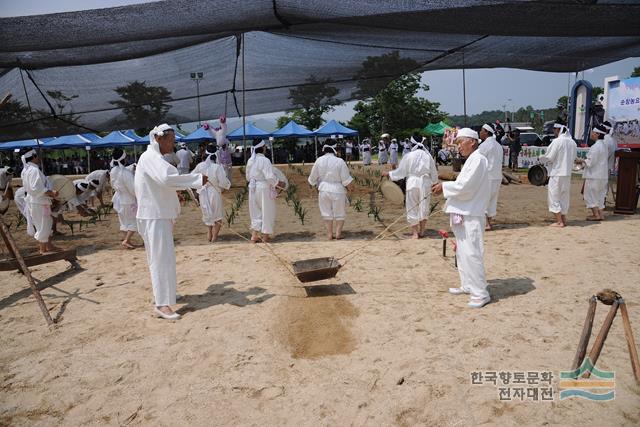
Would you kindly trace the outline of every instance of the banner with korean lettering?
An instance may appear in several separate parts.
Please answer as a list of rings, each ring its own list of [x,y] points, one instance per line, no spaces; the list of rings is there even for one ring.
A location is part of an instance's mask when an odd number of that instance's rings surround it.
[[[524,146],[519,154],[518,159],[518,168],[528,168],[534,165],[539,164],[538,158],[546,153],[548,147],[528,146]],[[577,157],[585,160],[587,155],[590,148],[583,148],[579,147],[577,150]],[[504,159],[508,159],[508,148],[505,148],[506,155]]]
[[[607,105],[608,110],[607,114],[613,125],[613,136],[616,140],[619,148],[640,148],[640,77],[635,77],[612,83],[609,88]]]

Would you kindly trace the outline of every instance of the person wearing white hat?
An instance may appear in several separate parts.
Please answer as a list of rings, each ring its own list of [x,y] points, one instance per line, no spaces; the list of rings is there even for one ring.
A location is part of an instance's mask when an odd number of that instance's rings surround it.
[[[389,162],[392,168],[396,168],[398,164],[398,156],[399,146],[396,139],[395,138],[391,140],[391,142],[389,146]]]
[[[378,152],[379,150],[378,159],[378,164],[381,165],[386,164],[388,160],[388,154],[387,149],[389,144],[390,136],[387,132],[381,135],[381,138],[378,145]]]
[[[150,143],[145,152],[141,155],[137,164],[134,182],[137,210],[136,214],[138,229],[144,240],[155,303],[154,312],[156,316],[166,319],[175,320],[181,317],[170,308],[176,303],[176,291],[177,285],[175,252],[173,237],[173,229],[175,221],[180,212],[180,205],[176,191],[188,188],[200,189],[207,181],[207,177],[200,174],[179,174],[177,169],[163,159],[163,155],[174,151],[175,131],[166,123],[153,128],[149,134]]]
[[[367,166],[371,164],[371,146],[369,138],[365,138],[362,142],[360,146],[360,149],[362,153],[362,161],[363,165]]]
[[[325,222],[328,240],[336,239],[337,240],[342,239],[342,231],[345,219],[346,219],[347,189],[351,189],[353,179],[350,175],[348,168],[344,160],[337,156],[336,147],[336,141],[332,139],[327,139],[322,148],[324,154],[315,161],[308,178],[308,183],[312,186],[317,186],[319,193],[318,200],[321,217]],[[334,228],[335,222],[335,235],[333,234]]]
[[[470,294],[470,300],[468,306],[472,308],[480,308],[490,302],[490,296],[487,290],[487,284],[485,276],[483,239],[485,227],[485,215],[491,194],[490,182],[488,178],[488,160],[478,150],[478,133],[469,128],[462,128],[457,133],[455,142],[459,145],[459,152],[466,160],[461,171],[455,181],[435,184],[432,188],[433,193],[442,193],[446,199],[445,212],[450,214],[450,223],[456,238],[457,250],[456,254],[461,286],[457,288],[450,288],[449,292],[454,295],[465,294]]]
[[[246,179],[249,183],[249,210],[251,221],[251,228],[252,232],[251,243],[257,243],[260,241],[267,242],[274,232],[276,217],[276,207],[277,187],[283,188],[284,183],[279,182],[270,160],[264,154],[266,142],[257,138],[253,143],[251,150],[252,154],[247,163],[245,175]]]
[[[203,223],[208,227],[208,241],[212,243],[216,241],[222,225],[222,221],[224,217],[224,207],[221,192],[230,188],[231,184],[226,175],[224,167],[217,162],[217,156],[219,151],[215,145],[209,143],[205,150],[205,160],[199,163],[194,169],[192,173],[200,173],[208,177],[208,183],[196,192],[198,192]]]
[[[432,185],[438,182],[438,174],[435,162],[423,143],[424,139],[422,137],[419,143],[416,139],[421,137],[416,135],[410,139],[414,144],[412,151],[408,154],[403,156],[398,168],[390,171],[384,171],[382,175],[387,176],[394,181],[406,179],[406,184],[405,203],[407,222],[412,226],[413,238],[416,239],[422,237],[430,211],[430,203],[431,189]]]
[[[410,153],[412,148],[412,147],[411,143],[409,139],[405,139],[403,143],[403,147],[402,156],[404,156]]]
[[[96,180],[99,182],[98,186],[94,188],[91,197],[96,197],[100,203],[100,206],[104,206],[103,198],[103,194],[107,183],[109,179],[110,170],[100,170],[95,170],[88,174],[85,179],[90,182]]]
[[[607,148],[604,143],[604,139],[608,132],[605,126],[601,125],[597,125],[591,130],[591,139],[596,141],[590,148],[585,160],[580,159],[576,159],[575,163],[584,165],[583,178],[585,180],[584,189],[584,198],[587,209],[591,209],[592,215],[585,218],[589,221],[597,221],[604,220],[605,197],[607,193],[608,175],[608,157]]]
[[[177,168],[180,174],[188,174],[190,169],[191,164],[194,157],[194,155],[188,148],[186,144],[182,142],[179,145],[180,149],[176,153],[177,158],[178,156],[179,162]]]
[[[51,241],[53,220],[51,213],[51,199],[57,196],[57,191],[47,189],[47,179],[39,167],[40,160],[35,150],[31,150],[21,156],[23,167],[21,175],[22,182],[25,193],[25,200],[24,211],[27,222],[27,230],[28,234],[36,239],[39,245],[39,252],[43,254],[60,249],[52,245]]]
[[[486,216],[487,216],[486,229],[491,231],[491,220],[497,213],[497,205],[498,197],[503,176],[502,174],[503,150],[501,145],[497,141],[495,137],[495,131],[492,124],[486,122],[480,130],[479,135],[482,142],[479,146],[478,151],[486,157],[488,161],[488,178],[490,182],[491,190],[491,195],[487,209]]]
[[[571,137],[568,129],[561,122],[556,122],[554,126],[554,133],[556,137],[549,146],[545,154],[539,157],[539,161],[546,164],[549,171],[548,196],[548,201],[549,211],[554,214],[556,221],[549,225],[555,227],[566,227],[566,216],[568,212],[570,203],[571,178],[574,161],[577,155],[577,145]]]
[[[125,236],[120,245],[126,249],[134,249],[135,247],[131,241],[132,236],[137,230],[136,214],[137,206],[135,192],[135,178],[134,173],[125,167],[126,163],[126,152],[119,148],[115,148],[112,154],[112,160],[110,164],[112,168],[110,172],[111,182],[114,192],[112,198],[113,207],[117,214],[120,224],[120,231],[124,232]]]

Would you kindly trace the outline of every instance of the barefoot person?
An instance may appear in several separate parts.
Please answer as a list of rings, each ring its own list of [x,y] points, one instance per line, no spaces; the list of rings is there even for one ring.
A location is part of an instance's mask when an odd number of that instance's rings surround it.
[[[549,211],[553,213],[556,221],[549,226],[555,227],[566,227],[566,216],[568,212],[570,203],[570,197],[571,177],[573,165],[577,154],[577,148],[576,144],[569,134],[569,130],[560,122],[556,122],[554,126],[554,133],[556,137],[549,146],[545,154],[539,157],[540,163],[548,163],[547,167],[549,171],[548,196],[548,201]]]
[[[51,198],[56,197],[58,192],[47,189],[46,177],[39,168],[40,160],[35,150],[31,150],[20,157],[24,167],[21,175],[22,181],[26,196],[25,197],[24,213],[27,220],[27,233],[38,241],[40,254],[45,254],[59,249],[51,243],[53,219],[51,215]]]
[[[195,167],[192,173],[199,173],[208,176],[208,184],[198,190],[200,205],[202,212],[202,219],[204,223],[208,228],[208,234],[207,238],[209,242],[215,242],[217,238],[222,225],[224,214],[223,200],[221,196],[221,192],[230,188],[231,184],[227,177],[223,165],[217,163],[217,154],[219,151],[215,145],[211,144],[206,146],[205,152],[206,158]]]
[[[317,186],[319,191],[318,200],[321,217],[325,222],[328,240],[337,239],[342,239],[342,231],[345,219],[346,219],[347,189],[351,189],[352,179],[345,161],[338,157],[336,151],[336,141],[328,138],[322,148],[324,155],[317,159],[312,168],[309,176],[308,181],[311,186]],[[335,235],[333,234],[334,228],[335,222]]]
[[[424,146],[422,138],[416,135],[411,139],[414,144],[411,152],[403,156],[397,169],[390,171],[384,171],[382,176],[387,176],[394,181],[406,179],[406,195],[405,204],[407,221],[412,227],[414,239],[418,239],[423,235],[429,214],[431,190],[432,185],[438,182],[438,174],[435,163],[433,159]]]
[[[479,146],[478,151],[486,157],[488,161],[488,177],[491,187],[491,195],[486,214],[487,218],[486,230],[492,230],[491,219],[497,214],[497,205],[498,197],[503,176],[502,173],[503,151],[502,146],[497,141],[495,137],[495,131],[492,124],[486,122],[480,130],[479,135],[482,142]]]
[[[265,141],[257,139],[253,141],[252,154],[246,165],[246,179],[249,183],[249,210],[251,221],[251,229],[252,231],[251,242],[256,243],[259,241],[267,242],[270,237],[274,232],[276,216],[276,206],[277,186],[284,187],[284,183],[279,182],[273,170],[273,166],[268,158],[264,156]]]
[[[584,189],[584,198],[587,209],[591,209],[592,214],[586,218],[589,221],[597,221],[604,220],[605,199],[608,189],[608,153],[604,140],[608,130],[604,125],[596,125],[591,132],[591,139],[596,142],[591,146],[587,155],[586,160],[576,159],[575,162],[584,165],[583,179],[585,180]]]
[[[135,194],[134,173],[126,168],[126,153],[121,148],[115,148],[112,154],[112,160],[110,164],[112,168],[110,172],[111,182],[114,192],[112,199],[113,207],[117,214],[120,224],[120,231],[124,232],[125,236],[121,244],[125,249],[134,249],[135,247],[131,241],[132,236],[137,230],[136,215],[137,207]]]
[[[143,238],[150,272],[155,304],[154,313],[161,318],[175,320],[181,317],[169,307],[176,303],[176,263],[173,236],[173,225],[180,211],[180,205],[176,191],[186,188],[199,188],[207,182],[207,177],[199,174],[179,174],[177,168],[165,161],[162,156],[173,151],[175,140],[174,131],[167,123],[154,127],[150,133],[150,144],[145,152],[141,155],[137,164],[134,182],[135,191],[138,207],[136,213],[138,229]]]
[[[477,150],[478,144],[478,134],[470,128],[464,128],[457,131],[456,142],[459,146],[459,151],[466,160],[459,175],[455,181],[435,184],[432,189],[434,193],[442,193],[446,199],[445,212],[451,215],[451,226],[456,238],[458,271],[460,276],[461,286],[457,288],[450,288],[449,292],[453,294],[470,294],[470,300],[468,306],[472,308],[480,308],[487,304],[490,300],[485,277],[483,240],[485,225],[485,214],[491,192],[490,183],[488,177],[488,160]]]

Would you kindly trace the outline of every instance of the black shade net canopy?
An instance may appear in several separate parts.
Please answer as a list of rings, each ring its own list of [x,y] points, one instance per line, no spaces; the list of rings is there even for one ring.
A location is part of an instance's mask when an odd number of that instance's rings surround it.
[[[640,1],[423,0],[419,1],[383,0],[166,0],[120,7],[0,19],[0,96],[10,92],[13,99],[0,113],[0,141],[118,129],[149,127],[163,122],[182,123],[214,118],[220,115],[239,116],[297,109],[292,92],[332,93],[338,101],[369,98],[394,79],[408,72],[447,69],[504,67],[555,72],[577,71],[640,55]]]

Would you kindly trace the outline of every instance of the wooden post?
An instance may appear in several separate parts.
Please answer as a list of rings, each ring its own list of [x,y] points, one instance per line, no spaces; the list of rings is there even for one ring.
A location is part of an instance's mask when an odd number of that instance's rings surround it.
[[[579,368],[583,361],[586,354],[586,352],[590,339],[594,318],[597,306],[597,298],[594,296],[592,296],[589,301],[589,306],[582,332],[579,342],[577,351],[574,359],[572,365],[571,370],[575,370]]]
[[[620,310],[624,327],[625,336],[627,343],[633,371],[636,382],[640,384],[640,363],[634,338],[625,302],[622,299],[620,302]]]
[[[21,270],[27,279],[32,291],[34,298],[35,298],[46,321],[48,326],[52,326],[54,323],[37,287],[33,278],[17,246],[3,220],[0,220],[0,231],[9,251],[18,262]]]
[[[619,306],[619,302],[615,301],[612,305],[607,315],[598,335],[590,352],[589,357],[593,366],[595,366],[605,341],[607,337],[613,321],[617,312]],[[590,376],[590,372],[586,372],[583,377],[587,378]]]

